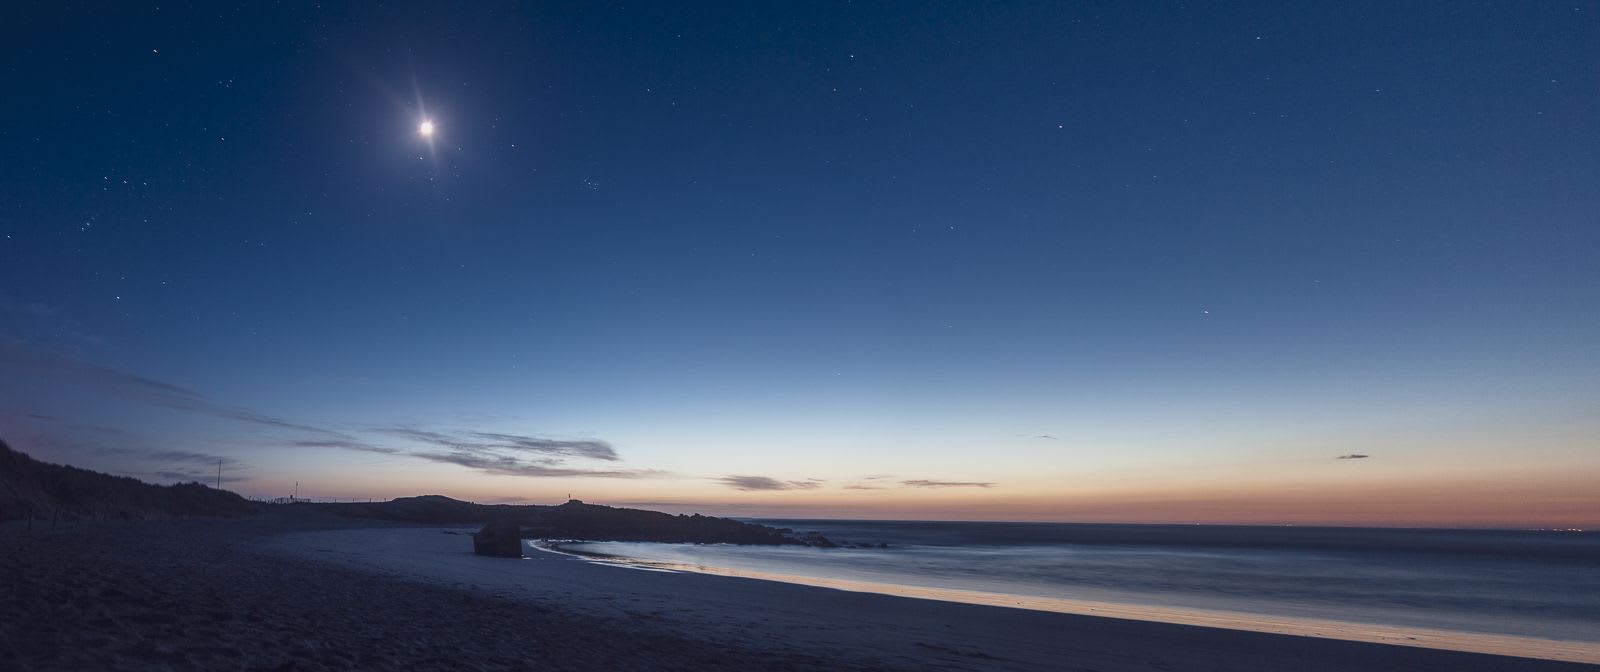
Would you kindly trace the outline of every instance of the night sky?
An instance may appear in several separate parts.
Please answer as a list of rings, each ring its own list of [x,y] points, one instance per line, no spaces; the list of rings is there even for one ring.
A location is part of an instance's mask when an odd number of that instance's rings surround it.
[[[0,438],[37,457],[166,482],[201,478],[255,496],[388,497],[435,492],[478,501],[586,501],[732,514],[1024,520],[1502,525],[1600,525],[1600,51],[1599,2],[1259,3],[983,3],[331,4],[6,3],[0,14]]]

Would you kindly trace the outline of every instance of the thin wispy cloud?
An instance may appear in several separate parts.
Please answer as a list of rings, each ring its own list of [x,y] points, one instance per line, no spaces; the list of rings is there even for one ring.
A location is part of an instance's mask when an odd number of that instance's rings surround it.
[[[567,440],[543,438],[501,433],[471,432],[472,436],[495,442],[494,447],[569,456],[608,461],[615,461],[619,459],[614,447],[605,441],[595,440]]]
[[[455,447],[459,443],[454,438],[446,434],[407,426],[383,426],[371,428],[371,432],[447,447]]]
[[[360,440],[356,445],[328,446],[375,452],[388,451],[434,462],[453,464],[497,475],[555,477],[639,478],[662,475],[659,471],[627,469],[594,469],[567,465],[569,458],[615,462],[621,459],[611,444],[597,439],[562,439],[476,430],[450,431],[420,428],[413,426],[380,426],[369,429],[373,433],[447,450],[417,449],[399,449]]]
[[[883,474],[871,474],[854,479],[852,483],[842,486],[843,490],[884,490],[889,488],[883,482],[896,477],[892,474]]]
[[[470,451],[528,453],[596,460],[615,461],[620,459],[613,446],[604,441],[592,439],[561,439],[495,432],[473,431],[451,432],[428,430],[407,426],[386,426],[373,428],[374,432],[457,450]]]
[[[118,445],[105,445],[92,438],[77,440],[43,437],[43,443],[62,449],[83,451],[89,454],[109,459],[123,467],[117,471],[171,481],[197,481],[208,484],[216,483],[221,471],[221,482],[226,483],[248,480],[244,473],[249,467],[236,458],[186,450],[151,448],[142,444],[143,440],[130,433],[91,426],[86,426],[88,430],[111,432],[117,437]]]
[[[588,469],[565,466],[563,461],[554,457],[526,458],[488,453],[480,451],[454,450],[443,452],[424,450],[410,450],[362,440],[303,440],[292,442],[295,447],[330,448],[414,458],[438,463],[451,464],[498,475],[550,477],[644,478],[664,474],[654,470],[600,469]]]
[[[532,460],[506,456],[500,456],[458,451],[446,453],[412,452],[407,455],[431,461],[458,465],[497,475],[552,477],[641,478],[662,475],[663,472],[647,470],[599,470],[565,467],[555,460]]]
[[[189,463],[209,465],[221,464],[225,467],[239,467],[241,463],[233,458],[182,450],[157,450],[143,453],[148,459],[182,463]]]
[[[566,465],[568,459],[616,462],[621,458],[610,443],[596,439],[568,439],[476,430],[442,430],[394,425],[347,431],[297,421],[243,407],[221,404],[190,388],[65,355],[7,341],[0,343],[0,364],[53,381],[65,381],[150,405],[302,435],[287,440],[286,445],[303,448],[324,448],[398,456],[451,464],[502,476],[637,478],[663,475],[661,471],[630,469],[591,469]],[[177,474],[191,472],[181,469],[167,469],[149,473]],[[360,434],[373,434],[389,437],[389,442]],[[213,465],[216,458],[206,457]]]
[[[332,430],[304,424],[245,408],[220,404],[189,388],[66,355],[13,343],[0,343],[0,364],[55,381],[71,382],[86,387],[105,391],[117,396],[176,410],[268,427],[329,435],[340,435]]]
[[[101,456],[125,459],[132,462],[169,469],[192,468],[202,468],[214,470],[219,465],[229,472],[244,469],[245,464],[235,458],[191,451],[167,449],[156,449],[140,446],[116,446],[92,445],[86,448],[88,453]]]
[[[907,480],[901,481],[901,484],[909,487],[932,488],[959,488],[963,487],[986,488],[992,488],[996,483],[988,482],[943,481],[918,479],[916,480]]]
[[[327,440],[300,440],[294,441],[290,444],[297,447],[320,448],[335,448],[354,451],[395,455],[396,454],[405,454],[405,451],[395,448],[370,443],[358,440],[334,439]]]
[[[160,404],[170,408],[189,411],[194,413],[268,427],[332,436],[344,436],[341,432],[320,427],[295,422],[243,408],[224,406],[201,399],[193,400],[177,400]]]
[[[1346,460],[1367,459],[1371,456],[1364,454],[1356,454],[1352,453],[1338,456],[1334,459],[1341,460]]]
[[[724,485],[742,491],[766,491],[805,490],[821,488],[823,482],[819,479],[797,480],[781,480],[763,476],[741,475],[730,475],[714,479]]]
[[[22,373],[28,373],[56,380],[63,380],[131,395],[142,393],[161,395],[158,400],[177,398],[199,399],[203,396],[186,388],[56,352],[37,348],[13,341],[0,341],[0,364]]]
[[[404,436],[449,449],[444,451],[400,447],[361,439],[301,440],[293,442],[294,446],[312,448],[330,448],[414,458],[438,463],[451,464],[498,475],[550,477],[645,478],[666,474],[655,470],[623,469],[592,469],[568,466],[562,456],[529,457],[503,454],[481,446],[464,447],[447,441],[448,435],[427,430],[407,429],[403,431],[388,431],[383,433]]]

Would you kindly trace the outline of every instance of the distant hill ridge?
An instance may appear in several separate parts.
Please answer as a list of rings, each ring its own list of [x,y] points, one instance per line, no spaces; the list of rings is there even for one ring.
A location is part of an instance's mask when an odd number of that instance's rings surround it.
[[[698,514],[676,515],[653,511],[587,504],[575,499],[558,506],[536,505],[488,505],[466,502],[439,495],[425,495],[375,503],[347,503],[307,504],[341,516],[398,521],[449,524],[483,523],[489,521],[514,521],[521,527],[525,538],[571,539],[689,543],[725,543],[759,545],[808,545],[831,546],[831,542],[819,536],[796,537],[788,530]]]
[[[18,520],[27,518],[71,520],[92,519],[145,519],[193,516],[242,516],[261,510],[261,506],[234,493],[216,489],[197,483],[188,483],[165,486],[150,484],[128,477],[115,476],[80,468],[38,461],[0,441],[0,520]]]
[[[661,512],[586,504],[575,499],[559,506],[474,504],[439,495],[427,495],[374,503],[296,503],[285,505],[295,510],[314,510],[345,517],[427,524],[478,524],[493,521],[515,521],[527,538],[741,544],[834,546],[832,542],[816,534],[797,536],[790,530],[701,515],[674,515]],[[80,468],[38,461],[0,441],[0,521],[28,518],[66,521],[90,519],[153,519],[196,516],[236,517],[275,510],[276,505],[250,501],[237,494],[193,482],[163,486]]]

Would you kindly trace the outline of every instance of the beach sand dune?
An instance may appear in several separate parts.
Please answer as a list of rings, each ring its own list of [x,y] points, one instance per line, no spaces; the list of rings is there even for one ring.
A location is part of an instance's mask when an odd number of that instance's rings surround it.
[[[472,556],[470,538],[454,530],[355,523],[315,515],[276,514],[246,519],[73,524],[29,533],[18,523],[0,527],[0,670],[333,670],[337,669],[554,670],[1094,670],[1101,672],[1164,670],[1447,670],[1455,671],[1596,669],[1575,664],[932,601],[721,576],[643,571],[595,564],[544,552],[522,560]]]

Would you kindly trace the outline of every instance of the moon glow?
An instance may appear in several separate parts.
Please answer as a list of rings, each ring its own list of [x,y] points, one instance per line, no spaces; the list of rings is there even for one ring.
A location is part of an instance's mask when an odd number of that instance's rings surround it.
[[[423,120],[418,127],[418,131],[421,136],[425,138],[431,138],[435,131],[435,124],[430,120]]]

